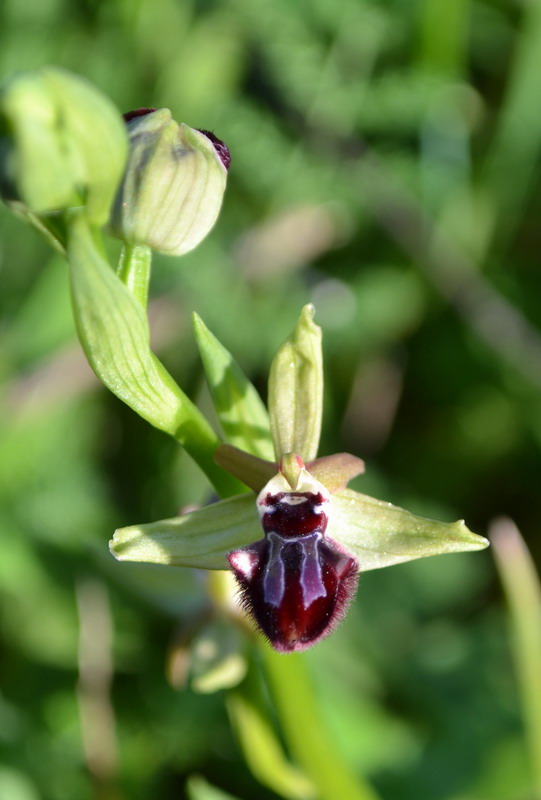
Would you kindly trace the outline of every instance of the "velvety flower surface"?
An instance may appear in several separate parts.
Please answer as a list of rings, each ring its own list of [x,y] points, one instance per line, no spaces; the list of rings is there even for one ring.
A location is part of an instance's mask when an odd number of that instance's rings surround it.
[[[241,588],[242,603],[255,622],[276,649],[283,652],[305,649],[330,632],[345,613],[357,587],[358,565],[356,559],[345,552],[341,546],[326,535],[330,502],[329,492],[305,470],[303,465],[300,479],[294,492],[282,474],[278,474],[262,489],[257,499],[257,506],[264,535],[263,539],[247,547],[232,551],[228,556],[228,561]]]

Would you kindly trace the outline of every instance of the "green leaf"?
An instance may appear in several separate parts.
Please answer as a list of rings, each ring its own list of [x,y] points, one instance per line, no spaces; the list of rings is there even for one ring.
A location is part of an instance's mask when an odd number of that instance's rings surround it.
[[[269,409],[272,435],[276,457],[279,461],[284,453],[297,453],[305,463],[316,458],[320,438],[323,396],[323,371],[321,345],[321,329],[313,323],[314,307],[307,304],[303,309],[295,329],[278,351],[271,366],[269,382]]]
[[[238,798],[215,787],[208,783],[202,778],[198,776],[192,776],[187,783],[187,788],[189,800],[238,800]]]
[[[89,363],[98,377],[113,393],[154,426],[174,436],[197,462],[217,488],[228,476],[214,464],[213,454],[220,441],[204,417],[178,386],[150,349],[148,320],[142,304],[136,300],[102,256],[85,218],[81,213],[70,216],[68,240],[68,259],[70,266],[72,301],[78,334]]]
[[[272,459],[273,452],[268,413],[259,395],[231,354],[208,329],[198,315],[193,315],[194,332],[219,422],[229,443],[247,452],[264,459]]]
[[[179,517],[147,524],[130,526],[117,530],[109,546],[112,553],[118,560],[138,561],[179,566],[221,570],[229,568],[225,557],[231,550],[250,544],[262,537],[254,495],[248,494],[231,498]]]
[[[302,772],[289,763],[263,708],[252,690],[251,682],[228,694],[227,707],[248,765],[254,776],[263,784],[285,798],[303,800],[316,796],[314,786]]]
[[[389,566],[418,558],[440,554],[483,549],[489,544],[486,539],[471,532],[462,521],[445,523],[418,516],[392,504],[346,489],[331,497],[332,511],[329,522],[328,535],[345,546],[358,558],[361,571],[365,571]]]

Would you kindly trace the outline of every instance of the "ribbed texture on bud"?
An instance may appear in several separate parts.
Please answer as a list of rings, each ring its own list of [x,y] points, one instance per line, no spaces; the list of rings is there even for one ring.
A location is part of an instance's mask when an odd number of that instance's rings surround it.
[[[227,170],[211,139],[204,133],[173,121],[169,109],[145,110],[127,115],[130,150],[126,171],[114,204],[110,225],[112,234],[129,243],[146,245],[159,252],[171,255],[181,255],[195,248],[212,228],[219,214],[226,184]]]

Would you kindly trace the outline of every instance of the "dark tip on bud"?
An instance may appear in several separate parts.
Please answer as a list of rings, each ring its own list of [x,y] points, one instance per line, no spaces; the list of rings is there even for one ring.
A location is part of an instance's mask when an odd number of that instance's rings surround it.
[[[136,118],[147,115],[156,111],[156,108],[140,108],[132,111],[127,112],[123,114],[124,121],[127,123]]]
[[[230,151],[226,144],[211,132],[203,129],[198,129],[200,133],[204,134],[213,144],[218,155],[226,170],[229,170],[231,159]]]

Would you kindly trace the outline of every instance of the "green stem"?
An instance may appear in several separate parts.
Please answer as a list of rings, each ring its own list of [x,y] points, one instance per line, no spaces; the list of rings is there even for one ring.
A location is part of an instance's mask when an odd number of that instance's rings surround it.
[[[419,51],[422,66],[431,74],[443,74],[457,79],[464,74],[466,66],[466,52],[465,43],[468,39],[471,0],[454,0],[450,3],[440,0],[422,0],[420,7],[420,29],[421,41]]]
[[[268,678],[285,737],[294,758],[318,789],[318,800],[335,800],[340,797],[349,800],[377,800],[378,796],[370,786],[358,776],[353,774],[336,749],[332,740],[328,737],[326,727],[318,712],[318,703],[304,657],[300,654],[281,656],[264,643],[261,648]]]
[[[122,249],[117,270],[118,276],[130,292],[130,293],[146,310],[148,303],[148,291],[150,276],[152,253],[150,248],[145,245],[137,245],[124,243]]]

